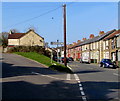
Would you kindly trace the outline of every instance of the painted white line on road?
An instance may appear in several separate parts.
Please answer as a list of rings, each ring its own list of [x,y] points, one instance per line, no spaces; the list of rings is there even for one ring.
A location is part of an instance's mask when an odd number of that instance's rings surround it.
[[[74,74],[75,79],[80,81],[78,75],[76,74]]]
[[[119,74],[115,73],[113,73],[113,75],[120,76]]]
[[[61,80],[65,80],[65,79],[53,77],[53,76],[44,75],[40,75],[43,76],[55,79]]]
[[[82,96],[83,101],[87,101],[86,97],[84,96]]]
[[[41,73],[33,72],[31,73],[34,74],[39,75]]]
[[[80,87],[80,90],[83,91],[83,87]]]
[[[74,74],[74,76],[77,81],[79,85],[79,89],[82,96],[83,101],[87,101],[87,99],[83,90],[83,88],[80,80],[77,74]]]
[[[66,80],[70,80],[70,74],[67,74],[67,76]]]
[[[80,80],[77,74],[74,74],[75,79],[78,83],[79,85],[79,89],[82,96],[82,99],[83,101],[87,101],[87,99],[83,90],[83,88]],[[69,65],[68,67],[72,70],[72,69]],[[67,76],[68,76],[68,75],[67,74]]]
[[[80,79],[78,82],[79,83],[81,83]]]
[[[86,94],[82,91],[81,90],[81,95],[85,96],[84,95]]]
[[[62,80],[66,80],[65,79],[53,77],[54,76],[45,75],[35,72],[32,72],[32,74],[39,75],[40,74],[41,76],[45,76],[50,78]]]
[[[67,66],[72,72],[72,68],[68,65]]]
[[[79,84],[80,88],[82,85],[83,84]]]

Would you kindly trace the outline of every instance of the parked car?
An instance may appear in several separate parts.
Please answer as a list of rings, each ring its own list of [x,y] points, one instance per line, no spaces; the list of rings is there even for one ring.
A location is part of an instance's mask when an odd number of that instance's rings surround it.
[[[110,68],[117,68],[116,64],[111,61],[111,59],[102,59],[102,60],[99,65],[101,67],[107,68],[105,67]]]
[[[57,62],[58,60],[60,63],[60,58],[59,58],[55,56],[54,55],[53,60]]]
[[[64,57],[61,57],[61,60],[63,64],[64,62]],[[67,58],[66,57],[66,62],[69,63],[69,59]]]
[[[73,61],[75,60],[71,57],[69,57],[68,59],[69,61]]]

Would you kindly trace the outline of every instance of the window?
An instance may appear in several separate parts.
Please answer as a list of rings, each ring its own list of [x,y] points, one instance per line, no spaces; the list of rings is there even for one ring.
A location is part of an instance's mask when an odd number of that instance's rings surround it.
[[[41,39],[40,42],[43,42]]]
[[[114,43],[114,39],[112,39],[111,44],[111,48],[114,49],[115,47]]]

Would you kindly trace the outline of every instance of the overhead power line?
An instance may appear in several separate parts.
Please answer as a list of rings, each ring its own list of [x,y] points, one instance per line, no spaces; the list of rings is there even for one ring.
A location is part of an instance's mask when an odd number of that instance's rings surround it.
[[[40,17],[48,14],[62,7],[63,6],[60,6],[56,8],[43,13],[39,15],[26,20],[16,23],[16,24],[5,27],[2,29],[7,29],[7,28],[19,25],[23,23],[28,22],[32,20],[36,19]],[[70,5],[76,2],[69,2],[71,3],[67,4],[68,7]]]
[[[13,25],[9,26],[8,26],[2,29],[7,29],[7,28],[15,26],[26,22],[30,21],[34,19],[36,19],[40,17],[50,13],[60,8],[61,7],[63,6],[60,6],[56,8],[48,11],[39,15],[40,16],[36,16],[32,18],[22,21]]]

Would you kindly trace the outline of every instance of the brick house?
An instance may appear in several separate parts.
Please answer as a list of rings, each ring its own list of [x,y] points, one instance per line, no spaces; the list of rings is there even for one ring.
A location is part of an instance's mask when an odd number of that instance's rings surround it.
[[[83,38],[83,41],[78,45],[77,46],[77,47],[81,47],[81,54],[80,52],[82,60],[85,60],[85,62],[91,62],[89,63],[94,62],[99,63],[99,61],[102,61],[100,60],[104,58],[103,52],[104,54],[103,45],[103,39],[114,32],[115,30],[116,32],[115,28],[114,30],[109,31],[105,33],[103,32],[105,31],[100,31],[99,35],[95,37],[94,36],[92,33],[89,38],[90,39],[87,39]],[[72,49],[74,52],[75,54],[76,49],[75,51],[75,47],[72,47]]]
[[[75,60],[77,60],[81,58],[81,46],[77,46],[82,42],[79,40],[77,42],[73,42],[73,44],[68,45],[67,50],[67,57],[71,57]]]
[[[40,46],[44,46],[44,38],[39,35],[33,30],[30,30],[25,33],[14,33],[10,32],[8,38],[8,47],[21,46],[36,46],[36,45]]]
[[[119,38],[120,32],[120,31],[120,30],[118,30],[116,31],[105,38],[104,39],[104,55],[106,52],[106,50],[109,55],[107,58],[109,58],[113,60],[114,61],[118,61],[119,56],[120,52],[119,54],[120,42],[119,40],[120,40]]]

